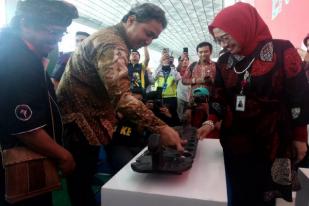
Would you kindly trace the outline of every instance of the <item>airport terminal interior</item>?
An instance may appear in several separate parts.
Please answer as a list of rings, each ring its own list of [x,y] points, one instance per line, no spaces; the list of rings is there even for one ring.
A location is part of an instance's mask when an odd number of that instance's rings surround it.
[[[2,160],[0,174],[0,206],[44,206],[190,206],[309,206],[309,152],[308,148],[309,116],[309,23],[308,19],[309,0],[72,0],[0,0],[0,115],[0,145]],[[47,163],[55,170],[56,184],[42,192],[41,186],[47,183],[53,174],[46,171]],[[16,148],[28,149],[31,153],[9,153]],[[40,164],[41,159],[51,161]],[[36,159],[30,159],[33,151]],[[25,167],[16,167],[20,163]]]

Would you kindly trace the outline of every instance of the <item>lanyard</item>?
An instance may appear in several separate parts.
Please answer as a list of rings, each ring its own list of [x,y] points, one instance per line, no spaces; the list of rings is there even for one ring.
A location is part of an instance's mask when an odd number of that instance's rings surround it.
[[[165,91],[167,87],[167,80],[171,71],[172,70],[166,71],[162,70],[164,78],[163,91]]]
[[[239,75],[239,74],[243,74],[244,72],[243,80],[241,82],[241,86],[240,95],[243,95],[243,93],[245,86],[249,83],[250,79],[250,74],[248,70],[251,66],[253,63],[255,59],[256,58],[253,58],[245,69],[239,72],[235,69],[235,65],[233,68],[234,72]]]

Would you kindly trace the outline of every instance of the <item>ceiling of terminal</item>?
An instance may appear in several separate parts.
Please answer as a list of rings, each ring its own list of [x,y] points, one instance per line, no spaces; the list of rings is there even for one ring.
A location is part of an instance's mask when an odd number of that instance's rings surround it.
[[[214,43],[212,38],[208,31],[208,25],[213,21],[214,17],[225,5],[227,0],[132,0],[123,0],[119,1],[115,0],[70,0],[78,9],[81,17],[80,20],[89,25],[91,24],[98,28],[106,27],[112,25],[117,24],[134,4],[139,3],[150,2],[160,6],[166,13],[168,21],[168,25],[157,40],[153,41],[150,47],[159,51],[163,48],[168,48],[177,56],[181,54],[183,47],[189,47],[189,55],[196,58],[195,48],[198,43],[204,41],[208,41],[212,43],[214,47],[213,53],[215,57],[220,49],[220,47]]]

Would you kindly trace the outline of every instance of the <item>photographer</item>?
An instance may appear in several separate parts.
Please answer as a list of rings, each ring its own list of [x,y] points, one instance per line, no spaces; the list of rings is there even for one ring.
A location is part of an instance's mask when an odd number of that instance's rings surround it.
[[[149,54],[149,52],[146,45],[144,48],[144,52],[145,58],[143,63],[139,63],[140,61],[140,54],[137,49],[132,49],[130,53],[130,62],[128,65],[128,71],[130,82],[130,89],[141,88],[144,93],[145,93],[146,88],[148,87],[151,82],[150,82],[147,68],[150,59]]]
[[[195,89],[192,92],[193,102],[192,106],[185,111],[185,115],[187,119],[187,123],[189,121],[191,122],[191,126],[198,128],[201,127],[203,122],[207,120],[209,112],[208,97],[209,99],[209,92],[207,88],[200,87]]]
[[[189,105],[191,93],[191,85],[186,85],[182,84],[182,81],[178,81],[177,88],[177,111],[179,119],[183,122],[184,120],[184,114],[185,108]],[[189,64],[188,48],[184,48],[183,54],[179,57],[179,63],[177,67],[177,70],[180,74],[183,79],[184,74],[187,72]]]
[[[155,113],[154,114],[168,125],[171,126],[176,126],[175,122],[172,115],[169,109],[164,104],[163,106],[162,93],[162,88],[158,87],[156,91],[151,92],[147,93],[145,105],[151,110]]]
[[[166,47],[162,52],[161,63],[155,73],[154,80],[155,84],[155,88],[162,88],[162,96],[163,104],[167,106],[172,115],[173,121],[173,125],[179,125],[179,119],[177,113],[177,100],[176,96],[177,90],[177,84],[181,77],[179,73],[175,68],[176,67],[171,66],[172,61],[171,60],[171,56],[169,55],[169,51]]]
[[[193,102],[191,106],[186,108],[184,114],[183,120],[184,124],[188,124],[193,127],[200,128],[207,119],[209,115],[209,99],[210,93],[208,89],[203,87],[195,88],[192,92]],[[221,121],[218,121],[218,122],[214,124],[214,130],[206,137],[209,138],[219,138],[219,130],[221,126]]]

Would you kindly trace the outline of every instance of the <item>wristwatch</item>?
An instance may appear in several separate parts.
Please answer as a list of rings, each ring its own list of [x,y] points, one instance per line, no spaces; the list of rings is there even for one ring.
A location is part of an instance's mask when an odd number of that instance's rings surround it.
[[[216,128],[215,127],[214,122],[212,120],[208,120],[204,122],[203,121],[202,126],[207,125],[209,125],[211,128],[212,129]]]

